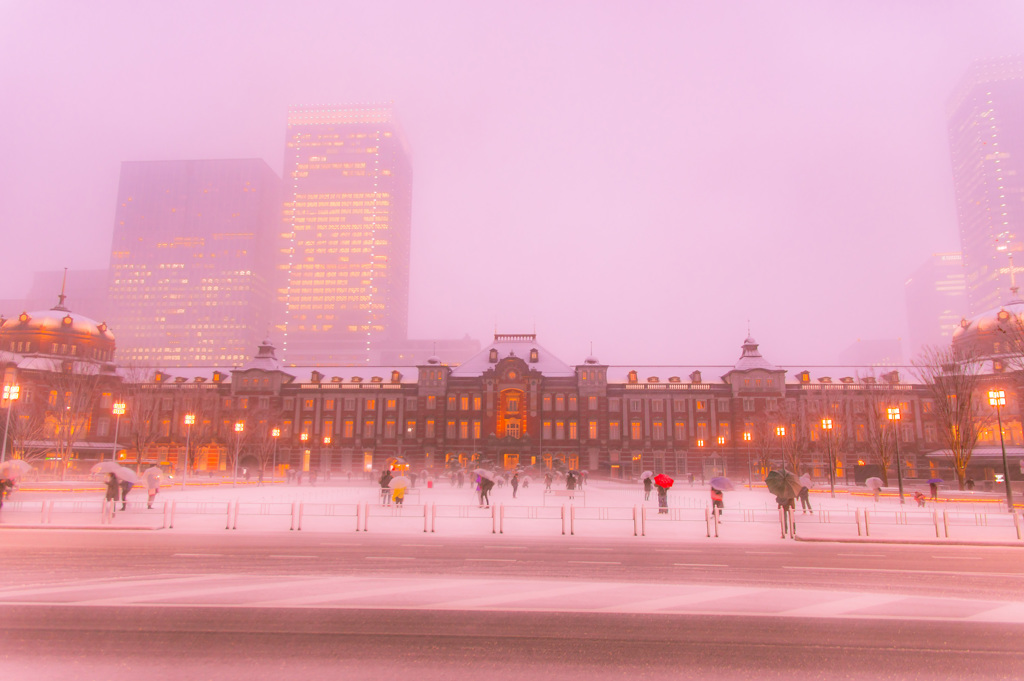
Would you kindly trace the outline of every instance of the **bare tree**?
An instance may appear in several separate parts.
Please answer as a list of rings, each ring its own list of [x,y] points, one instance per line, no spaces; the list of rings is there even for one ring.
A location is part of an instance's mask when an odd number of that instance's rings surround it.
[[[894,428],[888,418],[888,409],[894,406],[894,397],[889,390],[871,390],[866,396],[865,419],[865,441],[873,462],[879,466],[882,479],[885,486],[889,484],[888,474],[893,462],[896,442]]]
[[[60,362],[47,376],[49,395],[46,423],[46,430],[58,460],[57,473],[61,480],[65,478],[69,461],[78,440],[88,432],[94,405],[99,397],[102,380],[98,364],[68,360]]]
[[[940,440],[944,445],[958,481],[959,488],[964,489],[966,485],[966,470],[980,434],[988,425],[992,415],[979,411],[976,399],[980,391],[980,371],[983,363],[975,353],[952,347],[928,347],[923,350],[914,364],[914,372],[931,394],[934,406],[934,413],[939,425]]]
[[[124,421],[122,425],[123,441],[130,444],[135,453],[135,464],[137,472],[141,469],[144,457],[150,447],[161,435],[160,411],[161,403],[160,385],[152,381],[154,371],[150,368],[129,364],[124,370],[121,398],[126,403]]]

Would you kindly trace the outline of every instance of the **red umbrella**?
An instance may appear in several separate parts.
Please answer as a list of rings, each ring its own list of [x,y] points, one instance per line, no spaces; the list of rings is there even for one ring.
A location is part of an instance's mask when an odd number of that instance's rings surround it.
[[[655,484],[666,489],[670,488],[673,484],[674,480],[663,474],[659,474],[654,477]]]

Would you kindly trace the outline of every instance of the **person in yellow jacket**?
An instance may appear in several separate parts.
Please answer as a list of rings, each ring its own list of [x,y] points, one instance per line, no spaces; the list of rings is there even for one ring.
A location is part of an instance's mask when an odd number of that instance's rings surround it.
[[[393,489],[393,500],[396,506],[403,505],[405,491],[405,487],[397,487]]]

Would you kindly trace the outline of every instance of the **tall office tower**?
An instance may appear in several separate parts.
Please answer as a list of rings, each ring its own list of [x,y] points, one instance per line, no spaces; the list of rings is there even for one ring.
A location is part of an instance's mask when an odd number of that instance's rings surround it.
[[[969,314],[961,253],[935,253],[917,269],[905,284],[911,358],[917,355],[924,346],[935,346],[948,347],[952,340],[952,335],[963,318]]]
[[[274,253],[280,218],[281,184],[277,176],[262,159],[131,162],[122,163],[110,269],[110,325],[118,340],[119,360],[147,365],[174,366],[198,364],[228,366],[241,365],[267,336],[273,322],[269,315],[275,286]]]
[[[1009,253],[1024,249],[1024,58],[982,61],[973,65],[952,95],[949,104],[949,132],[959,225],[968,300],[971,314],[977,314],[997,307],[1009,297]]]
[[[350,364],[376,361],[383,346],[406,340],[408,311],[412,174],[409,154],[390,105],[326,107],[306,106],[289,110],[285,164],[287,170],[284,243],[281,254],[288,282],[278,294],[284,309],[284,357],[290,364]]]

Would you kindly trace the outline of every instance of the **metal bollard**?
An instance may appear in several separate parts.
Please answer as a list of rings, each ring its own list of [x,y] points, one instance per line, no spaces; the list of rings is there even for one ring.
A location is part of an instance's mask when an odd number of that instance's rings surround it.
[[[711,537],[711,523],[709,507],[705,506],[705,511],[706,533],[706,537],[709,538]]]
[[[171,503],[170,517],[169,526],[168,524],[169,529],[173,529],[176,506],[176,500]]]
[[[575,535],[575,528],[576,508],[574,504],[569,504],[570,516],[570,535]]]
[[[428,508],[429,504],[425,503],[423,507],[424,523],[424,528],[423,532],[426,533],[428,532],[429,519],[430,515],[429,516]]]
[[[780,506],[779,508],[779,512],[781,531],[781,538],[785,539],[787,528],[787,521],[786,516],[785,509]]]
[[[712,508],[711,515],[713,516],[714,534],[715,538],[719,538],[719,515],[716,509]]]
[[[232,528],[230,529],[237,529],[237,525],[238,521],[240,505],[239,501],[236,499],[234,503],[234,510]]]
[[[1020,516],[1015,509],[1012,512],[1014,523],[1015,528],[1018,540],[1022,540],[1022,531],[1020,519]]]
[[[566,535],[566,506],[563,504],[561,508],[561,515],[562,535]]]
[[[505,509],[504,505],[501,503],[499,512],[500,520],[499,529],[499,533],[503,534],[504,529]]]
[[[638,506],[634,505],[633,510],[634,535],[635,536],[639,536],[639,510]]]
[[[293,532],[296,528],[297,503],[297,502],[293,501],[291,507],[291,522],[289,530]]]
[[[434,533],[436,530],[436,525],[437,509],[436,505],[431,505],[431,533]]]
[[[941,538],[940,526],[939,524],[938,511],[933,509],[933,522],[935,527],[936,537]]]
[[[358,532],[360,531],[361,511],[362,507],[360,503],[356,502],[356,509],[355,513],[356,521],[355,531]]]
[[[163,529],[169,529],[169,512],[170,508],[166,500],[163,504]]]
[[[369,504],[369,502],[363,502],[363,530],[364,532],[368,531]]]
[[[298,507],[298,514],[297,531],[301,531],[301,525],[303,517],[304,509],[304,502],[299,502]]]
[[[945,510],[943,510],[943,526],[946,538],[949,538],[949,533],[948,512]]]
[[[861,514],[861,509],[856,507],[855,512],[855,521],[856,521],[858,537],[862,535]]]
[[[870,536],[869,525],[869,511],[865,508],[863,513],[864,517],[865,536]]]
[[[647,516],[648,510],[646,506],[641,508],[641,536],[646,536],[646,532]]]

